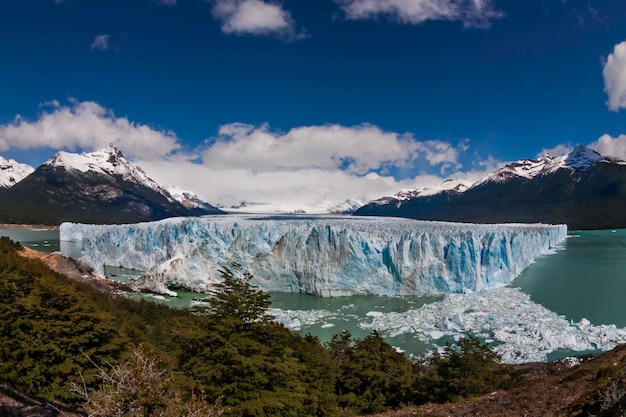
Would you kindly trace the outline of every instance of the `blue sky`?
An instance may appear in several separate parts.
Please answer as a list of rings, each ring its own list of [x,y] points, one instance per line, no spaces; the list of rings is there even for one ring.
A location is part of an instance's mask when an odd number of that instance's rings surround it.
[[[212,202],[244,199],[310,205],[357,197],[373,198],[408,188],[431,185],[449,176],[472,179],[506,161],[537,156],[550,149],[557,154],[578,143],[592,146],[605,153],[626,157],[626,63],[626,5],[620,0],[286,0],[11,0],[0,3],[0,155],[33,165],[40,164],[57,150],[90,151],[112,142],[160,182],[185,186]]]

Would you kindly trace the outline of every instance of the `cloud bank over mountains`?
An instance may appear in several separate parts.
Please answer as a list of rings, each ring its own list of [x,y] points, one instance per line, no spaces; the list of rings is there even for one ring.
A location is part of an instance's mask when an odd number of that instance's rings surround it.
[[[37,118],[29,120],[18,115],[12,122],[0,125],[0,153],[9,149],[96,150],[113,143],[161,183],[179,185],[194,191],[209,202],[243,199],[259,202],[284,200],[285,204],[323,199],[334,201],[360,197],[375,198],[402,190],[434,185],[446,178],[476,179],[501,164],[497,159],[472,149],[472,138],[419,138],[419,132],[390,131],[383,128],[384,116],[376,120],[381,126],[366,123],[348,125],[340,123],[292,126],[286,131],[274,129],[267,123],[248,124],[238,122],[238,115],[216,118],[218,125],[224,120],[231,122],[217,127],[217,132],[204,132],[189,140],[181,138],[174,132],[119,116],[96,101],[70,100],[66,103],[52,102],[44,103]],[[346,21],[382,20],[393,24],[416,25],[435,20],[461,23],[464,27],[487,28],[506,15],[489,0],[326,0],[338,16],[321,16],[334,24],[348,26]],[[223,34],[241,36],[269,36],[292,42],[309,36],[298,23],[297,9],[291,10],[284,3],[273,0],[191,0],[206,10],[206,22],[217,21]],[[626,108],[626,41],[615,44],[604,61],[602,71],[607,108],[613,112]],[[603,154],[626,159],[626,135],[598,130],[595,142],[585,144]],[[95,34],[85,38],[91,42],[92,58],[106,56],[95,51],[116,50],[117,31],[111,34]],[[560,143],[540,133],[533,139],[550,148],[540,153],[564,154],[577,143]],[[162,14],[182,10],[183,5],[175,0],[150,0]],[[601,91],[602,85],[597,83],[595,103],[605,112]],[[74,7],[69,0],[51,0],[64,9]],[[261,118],[279,124],[280,115]],[[490,135],[484,128],[473,135]],[[250,72],[249,78],[256,81],[256,74]],[[414,116],[410,113],[405,113],[404,120]],[[197,146],[203,134],[207,139]]]
[[[257,126],[240,123],[222,125],[216,134],[195,149],[184,149],[181,140],[175,133],[132,121],[95,102],[71,99],[68,105],[53,101],[44,104],[37,120],[26,120],[18,115],[12,123],[0,125],[0,152],[13,148],[92,151],[113,144],[122,150],[127,157],[139,165],[159,183],[182,186],[195,192],[210,202],[234,204],[243,199],[255,202],[277,202],[288,206],[296,204],[314,205],[324,202],[331,204],[350,198],[375,198],[404,189],[435,185],[450,175],[473,178],[482,175],[482,170],[463,169],[460,159],[470,146],[466,139],[455,144],[439,140],[419,141],[410,133],[389,132],[370,124],[344,126],[335,124],[296,127],[286,132],[272,130],[268,124]],[[418,173],[401,176],[400,171]]]
[[[143,159],[155,159],[171,153],[181,147],[179,140],[173,132],[159,130],[143,124],[133,122],[124,117],[118,117],[110,110],[93,101],[79,101],[71,98],[68,105],[63,105],[55,100],[41,104],[43,110],[36,121],[29,121],[18,115],[12,123],[0,126],[0,152],[13,148],[29,149],[34,148],[67,149],[71,150],[82,149],[90,151],[106,147],[109,143],[117,144],[130,155],[139,156]]]
[[[304,206],[335,205],[347,199],[374,199],[400,191],[436,185],[448,178],[475,180],[505,163],[488,155],[480,157],[473,153],[473,161],[466,162],[472,142],[466,138],[455,143],[437,139],[419,140],[410,132],[390,132],[370,124],[347,126],[332,124],[295,127],[285,132],[272,129],[269,124],[254,125],[242,123],[224,124],[198,147],[188,149],[174,132],[129,120],[95,102],[70,99],[66,105],[55,100],[40,104],[41,112],[36,120],[27,120],[18,115],[13,122],[0,126],[0,152],[14,148],[83,151],[93,151],[114,143],[131,160],[142,167],[151,177],[161,184],[178,186],[191,190],[209,202],[229,206],[242,201],[282,205],[288,210]],[[626,159],[626,135],[612,136],[605,134],[587,146],[605,155]],[[567,143],[543,150],[540,154],[562,155],[576,145]]]

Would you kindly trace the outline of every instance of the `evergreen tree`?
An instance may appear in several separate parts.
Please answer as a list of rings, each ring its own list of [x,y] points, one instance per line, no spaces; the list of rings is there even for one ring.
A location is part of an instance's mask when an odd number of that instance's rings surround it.
[[[372,413],[384,411],[390,407],[398,407],[409,401],[414,379],[411,363],[404,355],[398,352],[381,337],[379,333],[374,332],[363,339],[352,340],[349,332],[343,332],[334,336],[328,346],[338,373],[337,381],[335,386],[339,404],[345,409],[353,409],[363,413]]]
[[[462,397],[470,397],[484,394],[498,389],[506,382],[505,375],[506,368],[500,364],[501,357],[488,346],[472,335],[468,335],[453,344],[446,343],[442,353],[434,351],[431,357],[415,365],[419,376],[416,383],[416,399],[420,402],[432,401],[437,402],[443,402],[454,401]]]
[[[272,321],[266,313],[270,303],[270,295],[249,284],[252,277],[249,273],[235,274],[227,267],[221,271],[223,280],[212,292],[208,307],[196,309],[197,313],[205,311],[206,326],[203,332],[188,333],[183,343],[189,348],[180,355],[181,368],[204,386],[209,402],[222,397],[229,416],[245,417],[260,416],[292,417],[305,416],[329,416],[338,415],[338,409],[332,395],[332,377],[326,376],[327,384],[316,384],[314,390],[310,390],[309,379],[318,371],[313,368],[325,361],[324,352],[319,343],[313,340],[304,341],[303,337]],[[318,343],[319,349],[312,347],[310,343]]]
[[[210,292],[212,296],[208,300],[210,312],[209,316],[217,322],[225,320],[236,320],[231,324],[236,325],[240,324],[248,327],[255,322],[272,320],[272,318],[266,315],[267,310],[271,303],[270,295],[250,284],[252,276],[248,271],[242,273],[239,277],[230,269],[226,267],[219,271],[223,280],[221,283],[215,284],[213,290]]]

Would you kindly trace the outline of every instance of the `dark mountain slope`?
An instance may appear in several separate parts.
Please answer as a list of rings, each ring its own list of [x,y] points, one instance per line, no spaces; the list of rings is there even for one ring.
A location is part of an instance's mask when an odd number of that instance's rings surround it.
[[[528,160],[510,164],[492,173],[463,192],[447,191],[430,196],[411,198],[407,200],[383,199],[371,203],[358,210],[355,215],[395,216],[419,219],[485,223],[523,222],[564,223],[571,229],[601,229],[626,227],[626,166],[624,162],[603,157],[583,147],[577,147],[572,153],[560,158],[545,157],[541,160]]]
[[[193,216],[211,214],[222,214],[220,210],[208,205],[201,208],[187,208],[151,179],[139,168],[130,164],[116,148],[110,147],[103,150],[88,154],[77,155],[60,152],[38,168],[30,175],[12,187],[0,191],[0,223],[59,224],[65,221],[92,223],[131,223],[155,220],[178,216]]]

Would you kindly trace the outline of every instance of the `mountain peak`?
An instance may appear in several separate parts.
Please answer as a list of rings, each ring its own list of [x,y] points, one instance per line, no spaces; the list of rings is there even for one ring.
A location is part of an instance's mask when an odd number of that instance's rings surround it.
[[[122,175],[128,174],[131,171],[140,169],[131,165],[124,157],[121,151],[111,144],[105,148],[88,153],[84,152],[79,154],[62,151],[58,152],[43,164],[50,166],[77,170],[82,172],[95,171],[100,172],[104,171],[111,174],[114,173]]]
[[[120,150],[111,143],[105,148],[101,150],[101,152],[108,155],[107,163],[108,162],[114,164],[118,163],[121,160],[125,160],[124,156]]]
[[[190,191],[180,187],[176,186],[173,186],[165,188],[173,198],[184,206],[185,208],[190,209],[210,210],[215,209],[211,205],[203,200],[196,194]]]
[[[569,154],[565,155],[564,161],[564,165],[576,169],[585,169],[589,167],[595,163],[599,161],[610,161],[610,158],[605,157],[596,151],[582,145],[577,145]]]
[[[64,169],[68,171],[78,171],[82,173],[93,173],[110,177],[116,177],[121,178],[125,181],[133,183],[150,188],[165,196],[170,201],[174,201],[174,198],[154,181],[139,167],[132,164],[125,159],[121,151],[111,143],[110,145],[102,149],[89,153],[83,152],[79,154],[60,151],[43,164],[47,166]]]
[[[7,188],[11,187],[33,172],[34,170],[30,165],[19,163],[12,159],[7,160],[0,155],[0,188]]]
[[[584,171],[588,169],[598,162],[615,163],[625,164],[618,159],[604,156],[592,149],[582,145],[577,145],[568,153],[564,155],[556,157],[547,154],[537,159],[524,159],[506,164],[506,165],[488,174],[484,177],[473,184],[472,188],[476,187],[489,182],[495,182],[500,183],[505,182],[513,178],[522,178],[531,179],[535,177],[551,174],[561,169],[567,169],[571,171]]]

